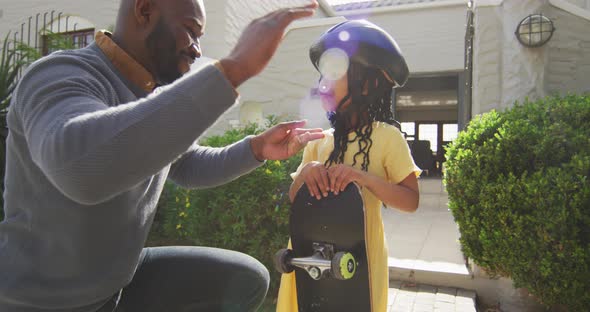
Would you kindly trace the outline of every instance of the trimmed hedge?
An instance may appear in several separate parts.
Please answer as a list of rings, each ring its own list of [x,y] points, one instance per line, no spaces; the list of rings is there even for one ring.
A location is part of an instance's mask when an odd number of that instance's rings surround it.
[[[287,161],[267,161],[264,165],[232,182],[215,188],[199,190],[185,190],[171,183],[167,184],[160,200],[160,206],[148,245],[184,244],[215,247],[240,251],[253,256],[264,264],[271,274],[271,289],[268,296],[275,296],[280,276],[275,270],[272,262],[274,254],[279,248],[285,248],[288,240],[289,202],[288,189],[292,181],[289,174],[295,171],[301,160],[301,152]],[[241,139],[247,135],[260,132],[264,130],[252,124],[244,128],[228,131],[223,135],[205,139],[200,144],[210,146],[225,146]]]
[[[575,311],[584,311],[590,304],[590,96],[553,97],[533,102],[527,101],[503,112],[492,111],[475,118],[448,148],[444,182],[448,191],[451,209],[461,233],[461,243],[464,254],[492,275],[499,275],[512,278],[515,286],[525,288],[547,306],[560,305]]]

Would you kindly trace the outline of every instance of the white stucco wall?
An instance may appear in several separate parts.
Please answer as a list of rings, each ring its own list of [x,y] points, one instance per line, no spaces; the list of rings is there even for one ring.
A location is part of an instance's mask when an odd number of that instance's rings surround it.
[[[581,8],[590,10],[590,0],[563,0]]]
[[[467,6],[466,2],[453,2],[449,6],[418,7],[411,9],[406,9],[402,6],[397,9],[377,11],[373,14],[360,16],[380,26],[393,36],[402,50],[413,75],[425,73],[450,72],[463,71],[466,24],[466,12]]]
[[[226,23],[227,25],[226,1],[214,0],[204,0],[204,4],[207,17],[205,32],[204,36],[201,39],[201,47],[204,55],[213,58],[218,59],[226,55],[229,51],[230,45],[229,41],[226,37]]]
[[[411,70],[414,73],[459,71],[463,68],[464,41],[467,1],[458,1],[442,1],[428,5],[404,5],[387,9],[379,8],[368,12],[364,11],[361,15],[345,15],[347,19],[363,18],[373,22],[382,27],[394,37],[404,52]],[[250,2],[240,1],[228,1],[226,11],[227,22],[226,31],[226,41],[233,45],[248,22],[273,10],[283,7],[295,6],[308,3],[304,0],[265,0],[254,6]],[[319,8],[314,19],[324,19],[329,18]]]
[[[494,109],[503,109],[513,106],[516,101],[523,102],[526,97],[533,100],[558,93],[563,94],[571,92],[577,93],[590,92],[590,86],[587,82],[590,75],[590,38],[588,30],[590,26],[590,12],[585,1],[566,0],[475,0],[475,25],[472,116]],[[515,36],[515,30],[522,19],[532,13],[541,13],[551,19],[557,29],[550,41],[542,47],[528,48],[520,44]],[[574,14],[563,9],[573,9]]]
[[[547,45],[537,48],[526,48],[520,44],[514,34],[517,26],[521,20],[530,14],[540,12],[547,15],[548,0],[515,0],[493,1],[481,1],[475,0],[475,17],[474,24],[475,30],[473,68],[473,89],[472,116],[494,109],[502,109],[512,106],[516,100],[521,101],[527,97],[534,99],[545,96],[546,92],[544,87],[545,79],[545,65],[548,59],[548,50]],[[501,5],[485,5],[490,3]]]
[[[590,85],[589,81],[590,73],[590,5],[587,10],[589,18],[584,18],[573,14],[555,6],[551,5],[548,9],[548,16],[550,16],[555,24],[557,29],[552,39],[548,44],[548,62],[545,67],[545,89],[549,95],[558,94],[575,93],[579,94],[587,92],[590,92]]]
[[[265,15],[268,13],[281,8],[294,7],[304,5],[309,3],[309,0],[257,0],[256,2],[250,1],[241,1],[221,0],[227,3],[226,8],[226,38],[231,45],[233,46],[244,28],[254,19]],[[318,10],[316,14],[321,15],[321,10]],[[220,1],[218,0],[210,0],[207,2],[214,1]]]

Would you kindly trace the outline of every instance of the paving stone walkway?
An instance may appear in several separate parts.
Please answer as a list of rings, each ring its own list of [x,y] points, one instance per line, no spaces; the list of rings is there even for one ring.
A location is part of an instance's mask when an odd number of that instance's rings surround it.
[[[445,287],[438,287],[426,285],[419,285],[405,282],[395,281],[391,281],[390,284],[388,300],[388,312],[476,312],[476,294],[474,291]]]

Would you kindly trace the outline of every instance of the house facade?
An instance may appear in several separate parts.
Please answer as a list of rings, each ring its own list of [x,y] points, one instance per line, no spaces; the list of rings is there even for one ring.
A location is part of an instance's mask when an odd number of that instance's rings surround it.
[[[517,101],[522,102],[525,98],[536,99],[551,95],[573,93],[581,94],[590,91],[590,84],[587,77],[590,77],[590,0],[477,0],[473,9],[475,16],[474,24],[473,65],[473,85],[472,116],[494,109],[503,109],[511,106]],[[520,22],[530,14],[543,14],[554,24],[555,30],[550,40],[543,46],[531,48],[522,45],[515,36],[515,32]]]
[[[527,98],[534,99],[558,93],[582,93],[590,91],[590,86],[585,79],[590,73],[590,0],[371,0],[367,1],[337,0],[319,0],[320,7],[314,17],[294,22],[289,28],[276,54],[264,71],[240,87],[239,103],[222,116],[205,135],[219,134],[230,128],[250,122],[264,123],[266,115],[274,115],[284,119],[309,119],[309,126],[328,127],[328,123],[317,99],[309,94],[319,77],[308,58],[308,47],[328,28],[347,19],[366,19],[382,27],[394,37],[406,57],[411,73],[409,83],[395,92],[393,110],[409,141],[427,141],[433,170],[438,170],[444,159],[444,147],[473,116],[494,109],[503,109]],[[96,30],[114,27],[119,0],[92,1],[38,0],[9,1],[0,8],[0,34],[11,32],[11,38],[43,49],[43,29],[70,35],[79,47],[90,43]],[[306,0],[259,0],[254,6],[251,1],[204,0],[207,13],[207,26],[202,42],[204,57],[195,67],[227,55],[245,27],[251,20],[275,9],[305,4]],[[520,43],[515,34],[519,23],[532,14],[542,14],[556,27],[549,41],[542,46],[530,48]]]

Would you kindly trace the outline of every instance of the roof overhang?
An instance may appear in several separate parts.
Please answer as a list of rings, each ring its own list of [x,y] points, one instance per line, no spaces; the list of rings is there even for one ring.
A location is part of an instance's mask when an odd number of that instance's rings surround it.
[[[412,3],[379,7],[341,11],[337,11],[329,4],[327,0],[317,0],[320,6],[328,16],[351,16],[366,15],[389,12],[396,12],[412,10],[419,10],[436,8],[458,6],[467,6],[468,0],[444,0],[420,3]],[[495,0],[500,2],[503,0]]]

